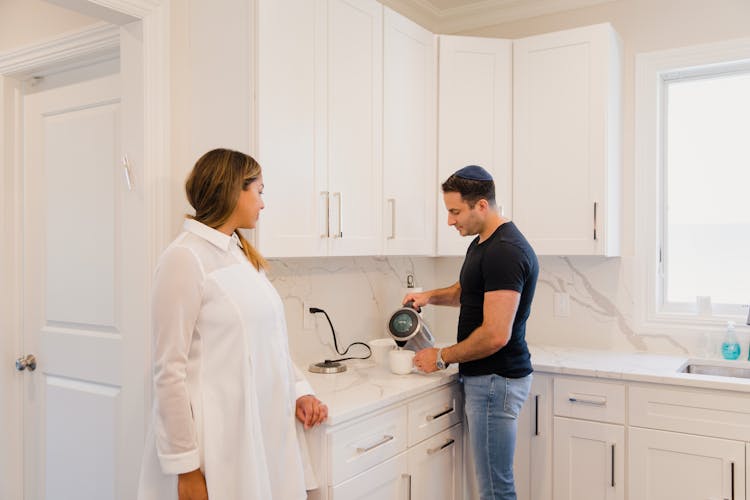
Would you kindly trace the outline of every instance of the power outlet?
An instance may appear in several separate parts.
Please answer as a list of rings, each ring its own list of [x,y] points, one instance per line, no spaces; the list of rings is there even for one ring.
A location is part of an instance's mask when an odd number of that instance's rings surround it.
[[[554,316],[559,317],[570,317],[570,298],[568,293],[562,292],[554,292]]]
[[[315,327],[315,319],[313,314],[309,312],[311,305],[307,302],[303,302],[303,329],[308,330],[313,330]]]

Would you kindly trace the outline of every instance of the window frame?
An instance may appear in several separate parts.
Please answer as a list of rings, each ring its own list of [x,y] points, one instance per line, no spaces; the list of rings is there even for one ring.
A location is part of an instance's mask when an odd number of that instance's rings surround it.
[[[750,67],[750,38],[638,54],[636,58],[635,91],[635,225],[635,331],[643,334],[692,332],[696,333],[723,329],[728,319],[745,326],[749,306],[714,305],[712,316],[698,316],[695,304],[665,304],[663,267],[666,253],[661,250],[666,240],[665,216],[666,175],[665,162],[666,127],[663,122],[667,107],[666,90],[667,82],[682,78],[691,78],[740,71]],[[750,284],[746,300],[750,301]]]

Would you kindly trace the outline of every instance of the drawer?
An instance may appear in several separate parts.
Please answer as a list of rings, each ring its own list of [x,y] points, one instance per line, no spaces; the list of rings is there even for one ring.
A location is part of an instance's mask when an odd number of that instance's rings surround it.
[[[462,394],[458,384],[452,384],[439,390],[415,400],[408,404],[408,445],[412,446],[454,425],[462,420],[463,408]]]
[[[623,424],[625,415],[625,384],[596,381],[588,379],[571,377],[554,377],[554,415],[613,423]]]
[[[725,391],[694,389],[685,387],[640,385],[632,384],[629,390],[629,425],[634,426],[744,441],[750,441],[750,398],[748,394]]]
[[[391,410],[361,419],[343,428],[336,428],[329,433],[328,438],[330,483],[335,485],[405,450],[407,441],[407,411],[406,406],[401,406]]]

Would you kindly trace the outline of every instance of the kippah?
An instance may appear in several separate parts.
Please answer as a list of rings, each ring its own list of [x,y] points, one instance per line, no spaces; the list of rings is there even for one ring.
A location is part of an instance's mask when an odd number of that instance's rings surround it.
[[[493,179],[490,173],[480,166],[476,165],[470,165],[457,170],[453,175],[461,178],[480,181],[492,181]]]

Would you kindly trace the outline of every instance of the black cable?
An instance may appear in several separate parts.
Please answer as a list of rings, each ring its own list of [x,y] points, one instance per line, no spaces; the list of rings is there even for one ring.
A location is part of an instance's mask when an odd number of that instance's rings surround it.
[[[335,351],[340,355],[343,356],[348,353],[352,346],[357,345],[362,345],[368,349],[368,355],[364,357],[356,357],[352,356],[348,357],[331,360],[326,359],[324,363],[344,361],[354,359],[367,359],[371,357],[372,353],[370,346],[363,342],[353,342],[342,352],[339,351],[336,334],[330,318],[326,311],[320,308],[314,307],[310,307],[308,311],[312,314],[317,313],[323,313],[327,320],[331,330],[334,342]]]

